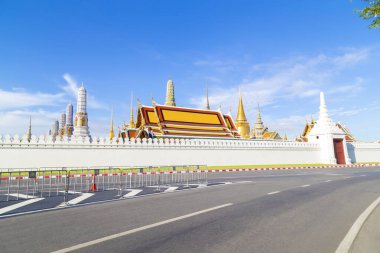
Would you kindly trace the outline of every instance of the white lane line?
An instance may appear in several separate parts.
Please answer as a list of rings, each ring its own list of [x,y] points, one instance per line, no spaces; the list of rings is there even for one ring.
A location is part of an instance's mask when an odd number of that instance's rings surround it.
[[[299,187],[303,188],[311,186],[309,185],[311,184],[306,184]]]
[[[52,252],[53,253],[63,253],[72,251],[80,249],[97,244],[110,240],[125,236],[142,231],[163,225],[177,221],[189,218],[198,215],[209,212],[226,207],[233,205],[232,203],[228,203],[223,205],[217,206],[188,214],[174,218],[155,223],[141,227],[115,234],[101,238],[69,247]]]
[[[380,203],[380,197],[379,197],[369,206],[367,208],[357,219],[348,232],[345,237],[340,244],[335,252],[336,253],[348,253],[351,247],[361,228],[369,216],[373,211]]]
[[[14,193],[16,194],[9,194],[9,196],[12,196],[18,198],[16,197],[20,198],[25,199],[30,199],[37,198],[36,196],[30,195],[20,194]]]
[[[62,203],[56,207],[63,207],[69,205],[74,205],[79,203],[94,195],[93,193],[83,193],[82,195],[67,202]]]
[[[130,198],[135,196],[139,193],[143,191],[141,190],[133,189],[135,190],[133,190],[130,192],[124,195],[123,198]]]
[[[327,180],[324,182],[331,182],[333,180]]]
[[[5,207],[0,209],[0,215],[19,208],[25,206],[39,201],[45,198],[34,198],[32,199],[26,200],[22,202],[12,205]]]
[[[172,192],[176,191],[179,187],[170,187],[164,191],[165,193],[168,192]]]
[[[281,192],[279,191],[275,191],[273,192],[268,193],[266,194],[271,195],[276,194]]]

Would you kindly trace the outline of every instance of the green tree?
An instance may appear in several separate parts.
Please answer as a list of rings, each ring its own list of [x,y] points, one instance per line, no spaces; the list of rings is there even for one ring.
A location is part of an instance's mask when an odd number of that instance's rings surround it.
[[[365,19],[366,20],[371,20],[372,22],[369,26],[369,28],[379,28],[380,26],[380,0],[362,0],[363,2],[367,2],[368,4],[368,6],[363,8],[357,11],[360,13],[361,18]]]

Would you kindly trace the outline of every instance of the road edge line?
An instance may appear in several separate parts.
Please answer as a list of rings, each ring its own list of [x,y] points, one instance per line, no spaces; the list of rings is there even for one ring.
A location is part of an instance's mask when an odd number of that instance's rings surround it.
[[[371,205],[367,207],[365,211],[360,215],[351,227],[350,229],[344,238],[339,245],[335,252],[336,253],[348,253],[353,243],[360,231],[362,227],[368,218],[374,210],[380,203],[380,197],[378,197],[375,201],[371,203]]]

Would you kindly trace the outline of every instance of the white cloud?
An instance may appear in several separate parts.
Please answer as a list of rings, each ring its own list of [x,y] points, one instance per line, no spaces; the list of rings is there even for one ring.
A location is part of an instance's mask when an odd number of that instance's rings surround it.
[[[23,89],[16,89],[10,91],[0,90],[0,106],[1,110],[30,107],[37,106],[55,106],[62,102],[65,96],[65,93],[55,93],[55,94],[36,92],[28,92]]]
[[[299,101],[300,105],[305,104],[311,99],[318,100],[318,93],[323,90],[330,94],[334,94],[334,98],[340,95],[355,95],[364,88],[364,81],[361,77],[357,77],[352,83],[346,83],[342,84],[336,83],[334,79],[343,71],[367,59],[369,55],[369,50],[365,49],[345,49],[347,50],[337,55],[332,56],[320,54],[313,57],[297,56],[291,58],[270,63],[257,64],[250,67],[242,67],[240,82],[228,87],[214,87],[209,90],[210,103],[214,109],[222,104],[224,111],[228,111],[231,106],[235,114],[240,90],[243,94],[243,98],[246,112],[248,119],[252,122],[255,120],[257,111],[257,102],[263,107],[270,105],[273,109],[279,104],[283,105],[290,102],[295,103]],[[288,131],[294,134],[301,131],[306,117],[302,116],[290,116],[285,118],[275,119],[267,122],[271,129],[282,131]],[[198,65],[217,68],[230,61],[200,61]],[[205,97],[191,97],[189,102],[196,107],[204,108],[205,102]],[[346,115],[356,113],[353,111],[346,111]],[[245,69],[250,69],[249,73],[243,73]],[[319,108],[315,108],[311,113],[315,112]]]

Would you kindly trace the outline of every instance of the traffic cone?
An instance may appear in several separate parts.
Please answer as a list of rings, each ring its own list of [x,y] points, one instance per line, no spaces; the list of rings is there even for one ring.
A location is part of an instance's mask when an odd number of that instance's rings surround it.
[[[97,189],[97,188],[95,180],[95,173],[92,178],[92,182],[91,182],[89,191],[96,191]]]

